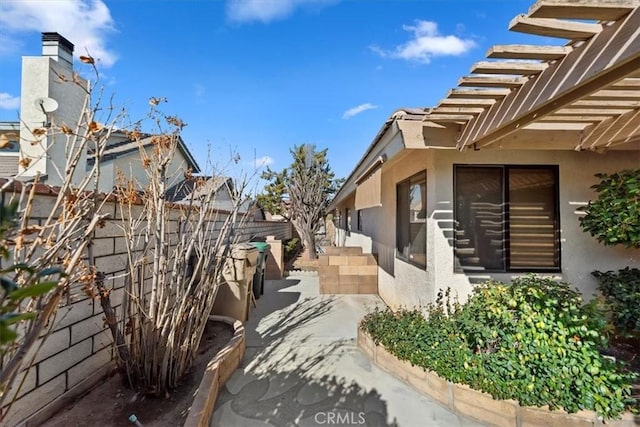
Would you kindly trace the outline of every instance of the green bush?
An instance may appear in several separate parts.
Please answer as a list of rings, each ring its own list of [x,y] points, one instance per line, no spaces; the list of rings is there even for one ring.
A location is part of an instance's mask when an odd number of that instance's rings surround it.
[[[598,194],[598,200],[590,201],[588,205],[582,209],[587,214],[579,220],[584,231],[588,232],[604,245],[611,246],[621,244],[629,248],[640,248],[640,169],[624,170],[611,175],[605,174],[595,174],[602,181],[592,187]]]
[[[428,308],[428,318],[423,317],[420,311],[376,311],[367,315],[360,326],[375,340],[401,359],[435,372],[453,382],[466,384],[500,399],[517,399],[522,405],[560,407],[572,413],[582,409],[592,409],[605,418],[613,418],[635,402],[630,396],[631,386],[635,376],[601,355],[599,349],[607,344],[601,330],[606,324],[602,311],[593,303],[585,305],[579,293],[570,289],[568,285],[533,275],[515,279],[511,285],[498,282],[489,282],[477,287],[466,304],[451,304],[447,295],[440,295],[439,301]]]
[[[296,253],[300,245],[300,241],[298,238],[294,237],[286,241],[284,245],[284,257],[285,261],[287,261],[291,259]]]
[[[627,267],[616,272],[610,271],[604,272],[596,271],[592,273],[599,280],[599,286],[598,288],[604,297],[609,309],[610,309],[612,321],[616,328],[622,335],[629,336],[640,336],[640,269]]]

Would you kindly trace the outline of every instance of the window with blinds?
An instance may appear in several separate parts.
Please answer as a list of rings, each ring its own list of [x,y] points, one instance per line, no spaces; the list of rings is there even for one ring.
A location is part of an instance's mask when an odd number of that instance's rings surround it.
[[[469,166],[455,165],[454,170],[455,211],[454,247],[457,269],[464,271],[506,271],[541,270],[556,271],[560,269],[559,217],[558,212],[558,170],[556,166]]]

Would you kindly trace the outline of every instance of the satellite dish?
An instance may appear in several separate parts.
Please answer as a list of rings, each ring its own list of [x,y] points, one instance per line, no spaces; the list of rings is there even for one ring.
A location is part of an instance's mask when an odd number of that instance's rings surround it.
[[[45,97],[41,97],[43,98],[36,98],[35,103],[36,107],[40,108],[45,114],[51,113],[57,110],[58,106],[58,102],[51,98]]]

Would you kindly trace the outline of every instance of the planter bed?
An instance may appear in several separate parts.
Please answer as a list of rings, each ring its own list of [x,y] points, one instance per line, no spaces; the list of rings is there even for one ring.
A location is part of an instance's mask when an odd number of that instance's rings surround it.
[[[555,426],[596,427],[600,426],[629,427],[640,425],[640,417],[626,411],[621,419],[602,422],[593,411],[580,411],[571,415],[563,410],[551,410],[547,408],[529,407],[520,406],[515,400],[495,400],[489,394],[473,390],[469,386],[450,382],[434,373],[397,358],[380,345],[376,345],[366,332],[358,327],[357,338],[358,346],[376,365],[407,383],[421,393],[428,396],[453,412],[469,418],[495,426],[513,427],[540,426]]]

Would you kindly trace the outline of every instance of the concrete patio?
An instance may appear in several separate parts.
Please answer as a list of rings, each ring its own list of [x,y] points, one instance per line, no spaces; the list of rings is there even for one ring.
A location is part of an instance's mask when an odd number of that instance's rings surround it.
[[[221,427],[355,425],[378,426],[481,426],[475,422],[461,417],[445,409],[399,380],[376,367],[356,346],[357,324],[367,311],[384,303],[375,295],[318,295],[318,276],[301,273],[279,281],[266,281],[265,291],[245,326],[247,350],[243,362],[220,393],[211,425]]]

